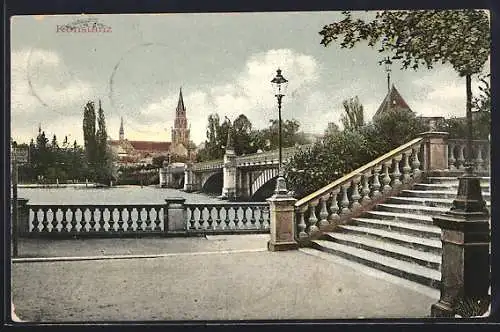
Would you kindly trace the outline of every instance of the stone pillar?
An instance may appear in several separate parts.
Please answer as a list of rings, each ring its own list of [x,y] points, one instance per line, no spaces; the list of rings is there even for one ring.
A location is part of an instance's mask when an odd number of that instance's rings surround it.
[[[448,170],[448,140],[449,133],[445,132],[437,132],[432,131],[428,132],[425,132],[419,135],[426,139],[424,146],[424,152],[423,169],[427,171],[443,171]]]
[[[165,199],[166,205],[164,209],[164,232],[171,234],[184,234],[187,232],[186,223],[187,223],[186,216],[186,212],[184,206],[185,199],[183,198],[176,197],[172,198]]]
[[[184,179],[184,185],[183,190],[187,192],[191,192],[194,191],[194,185],[193,181],[194,179],[192,169],[192,164],[188,162],[188,163],[185,164]]]
[[[29,216],[28,199],[21,198],[17,198],[17,212],[18,210],[17,217],[18,218],[17,225],[17,232],[18,236],[26,236],[29,232]]]
[[[159,169],[159,184],[161,188],[166,187],[166,171],[163,167]]]
[[[232,127],[230,126],[228,130],[228,135],[226,148],[224,157],[223,174],[223,187],[221,197],[222,199],[235,200],[236,196],[237,174],[236,160],[236,156],[232,139]]]
[[[276,193],[266,200],[270,203],[270,232],[271,238],[268,244],[268,251],[281,251],[298,249],[298,244],[295,239],[295,212],[294,205],[297,200],[287,194],[282,194]]]
[[[249,189],[249,171],[243,171],[243,169],[237,169],[238,177],[237,196],[244,199],[248,199],[250,198]]]
[[[449,212],[433,218],[433,223],[441,228],[442,252],[441,277],[441,291],[440,300],[431,306],[431,317],[454,317],[455,313],[463,317],[469,315],[479,316],[485,312],[490,302],[488,291],[490,284],[490,257],[489,253],[490,235],[489,214],[482,196],[479,179],[470,172],[459,178],[458,194]],[[466,306],[476,307],[476,312],[471,313],[463,312],[464,302]]]

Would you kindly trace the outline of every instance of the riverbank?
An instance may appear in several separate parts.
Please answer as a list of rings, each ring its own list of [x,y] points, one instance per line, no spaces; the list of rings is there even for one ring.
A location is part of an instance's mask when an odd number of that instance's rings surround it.
[[[96,183],[67,183],[63,184],[17,184],[18,188],[66,188],[70,187],[79,188],[107,188],[108,186],[102,184]]]

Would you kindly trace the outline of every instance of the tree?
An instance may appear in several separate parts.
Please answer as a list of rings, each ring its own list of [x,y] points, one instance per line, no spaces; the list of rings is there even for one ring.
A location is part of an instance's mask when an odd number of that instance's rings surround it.
[[[363,107],[360,103],[357,96],[343,101],[344,113],[341,118],[342,123],[345,129],[351,130],[358,129],[364,125],[364,112]]]
[[[104,112],[101,105],[101,100],[99,100],[99,104],[97,122],[98,126],[97,130],[95,134],[96,148],[96,166],[97,180],[102,182],[106,182],[110,179],[111,175],[111,165],[110,161],[111,157],[111,154],[108,148],[107,139],[108,135],[107,134]]]
[[[325,128],[324,135],[333,135],[341,131],[340,130],[338,126],[338,125],[333,122],[329,122],[326,129]]]
[[[94,102],[92,101],[88,101],[84,108],[83,125],[83,130],[84,146],[87,159],[88,162],[91,167],[89,168],[92,170],[96,160],[97,151],[96,136],[96,118]]]
[[[369,22],[359,19],[353,19],[352,14],[347,11],[343,12],[344,16],[343,20],[324,26],[319,33],[323,36],[321,42],[325,47],[342,36],[340,44],[341,48],[351,48],[362,41],[367,41],[369,46],[374,47],[379,44],[379,52],[390,52],[392,60],[402,60],[402,69],[411,68],[415,70],[422,66],[431,69],[435,63],[450,64],[458,74],[466,79],[466,113],[468,124],[468,148],[472,149],[472,100],[471,77],[481,72],[489,56],[491,42],[490,37],[489,18],[484,10],[463,9],[465,10],[427,10],[405,11],[387,11],[377,12],[375,18]]]

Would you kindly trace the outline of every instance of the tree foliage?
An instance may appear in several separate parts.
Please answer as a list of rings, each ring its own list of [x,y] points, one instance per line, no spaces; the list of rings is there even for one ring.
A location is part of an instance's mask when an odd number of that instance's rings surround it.
[[[343,12],[344,20],[327,25],[319,32],[322,37],[321,44],[327,46],[333,41],[341,39],[340,44],[341,48],[351,48],[363,41],[367,41],[369,46],[378,48],[378,52],[388,52],[392,54],[392,60],[401,60],[403,69],[416,69],[422,66],[432,68],[435,63],[450,63],[460,76],[472,75],[480,72],[488,58],[491,44],[489,18],[484,10],[464,9],[462,10],[426,10],[384,11],[378,12],[373,20],[367,22],[361,19],[355,19],[349,11]]]
[[[361,128],[364,124],[364,112],[363,105],[359,101],[359,99],[356,95],[356,97],[344,100],[342,104],[344,109],[344,114],[342,114],[341,121],[345,129],[352,130]]]

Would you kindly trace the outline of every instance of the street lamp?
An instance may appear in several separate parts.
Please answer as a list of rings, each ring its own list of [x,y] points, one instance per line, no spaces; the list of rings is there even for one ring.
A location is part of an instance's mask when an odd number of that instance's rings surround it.
[[[285,95],[286,89],[287,89],[288,81],[282,75],[280,69],[277,69],[277,74],[271,81],[275,92],[275,96],[278,102],[278,113],[279,117],[278,122],[278,127],[279,133],[278,137],[279,153],[278,176],[275,192],[276,194],[287,195],[286,183],[283,176],[282,161],[282,144],[281,115],[281,111],[282,99]]]

